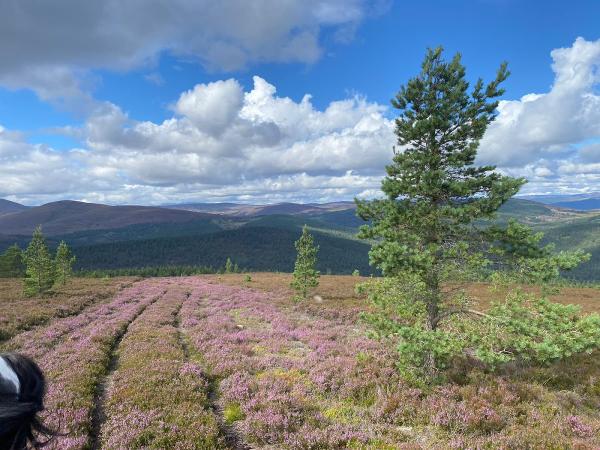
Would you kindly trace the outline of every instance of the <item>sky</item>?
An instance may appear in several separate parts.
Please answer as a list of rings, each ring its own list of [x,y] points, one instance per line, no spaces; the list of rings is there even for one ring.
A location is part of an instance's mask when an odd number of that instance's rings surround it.
[[[568,194],[600,191],[600,4],[597,0],[554,1],[510,0],[250,0],[106,0],[98,3],[75,0],[0,0],[0,197],[32,205],[65,199],[114,204],[153,204],[233,201],[246,203],[321,202],[376,196],[395,143],[391,98],[407,80],[418,74],[426,48],[443,45],[448,58],[460,51],[470,80],[491,80],[501,62],[508,61],[510,72],[495,122],[488,128],[479,148],[477,164],[496,164],[500,172],[529,179],[521,194]]]

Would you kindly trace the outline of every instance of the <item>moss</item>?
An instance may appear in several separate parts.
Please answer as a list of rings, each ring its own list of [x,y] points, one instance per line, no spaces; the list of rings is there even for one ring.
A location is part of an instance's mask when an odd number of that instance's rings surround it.
[[[281,368],[274,369],[258,373],[255,377],[259,380],[269,377],[280,378],[291,384],[302,382],[306,383],[308,381],[306,375],[304,373],[297,369],[286,370]]]
[[[339,404],[332,406],[323,411],[323,415],[328,419],[338,422],[347,424],[352,423],[357,423],[358,419],[357,414],[355,410],[352,406],[344,404]]]
[[[223,415],[224,419],[227,424],[231,424],[239,420],[244,420],[245,416],[239,404],[233,403],[228,405],[224,408]]]
[[[269,349],[265,346],[260,344],[253,345],[251,349],[254,355],[258,355],[260,356],[265,355],[269,353]]]

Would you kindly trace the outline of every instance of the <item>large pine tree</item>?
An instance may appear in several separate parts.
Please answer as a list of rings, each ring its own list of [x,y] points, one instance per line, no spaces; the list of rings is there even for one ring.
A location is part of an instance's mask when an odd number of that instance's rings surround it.
[[[480,79],[470,88],[459,53],[447,62],[440,47],[427,52],[419,74],[402,87],[391,104],[400,112],[395,122],[399,149],[395,149],[392,163],[386,167],[387,174],[382,183],[383,199],[371,201],[358,201],[358,215],[371,223],[361,228],[361,237],[375,240],[369,260],[387,276],[397,278],[399,284],[413,282],[411,300],[424,308],[411,310],[408,316],[417,317],[423,314],[423,326],[430,334],[424,334],[414,341],[417,346],[431,340],[431,348],[423,362],[432,373],[436,365],[434,343],[443,341],[441,334],[435,332],[443,321],[456,314],[483,315],[463,304],[458,304],[453,296],[443,290],[445,281],[455,282],[474,274],[480,274],[489,265],[496,267],[508,258],[522,262],[531,257],[549,257],[549,249],[538,249],[539,237],[525,227],[511,222],[506,230],[497,227],[482,229],[480,225],[493,218],[496,211],[520,189],[526,180],[502,175],[491,165],[477,166],[475,160],[479,143],[489,124],[496,118],[497,98],[505,92],[500,86],[509,74],[506,64],[501,65],[494,80],[487,84]],[[573,264],[576,258],[557,258],[536,267],[540,270]]]

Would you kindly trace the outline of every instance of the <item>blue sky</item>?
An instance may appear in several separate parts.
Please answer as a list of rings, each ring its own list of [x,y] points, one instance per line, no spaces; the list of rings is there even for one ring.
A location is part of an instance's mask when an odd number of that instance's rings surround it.
[[[0,45],[0,128],[0,196],[32,204],[63,198],[114,203],[235,200],[249,202],[322,201],[374,195],[393,142],[389,101],[403,82],[417,73],[426,47],[443,45],[449,54],[460,50],[469,76],[490,79],[501,61],[507,60],[512,74],[506,84],[506,106],[499,117],[519,125],[497,125],[482,142],[482,161],[495,163],[505,172],[531,179],[525,193],[591,192],[600,190],[600,106],[599,94],[600,52],[600,1],[518,1],[514,0],[424,1],[313,0],[290,2],[289,9],[275,0],[259,0],[252,7],[230,0],[230,9],[208,0],[149,1],[147,11],[137,18],[134,1],[109,1],[89,8],[72,0],[58,0],[51,15],[34,0],[12,1],[0,22],[7,35]],[[560,75],[575,71],[588,81],[564,81],[564,88],[553,89]],[[321,153],[332,148],[329,162]],[[254,76],[265,81],[258,90]],[[310,103],[301,103],[305,94],[310,94]],[[584,109],[587,115],[572,119]]]

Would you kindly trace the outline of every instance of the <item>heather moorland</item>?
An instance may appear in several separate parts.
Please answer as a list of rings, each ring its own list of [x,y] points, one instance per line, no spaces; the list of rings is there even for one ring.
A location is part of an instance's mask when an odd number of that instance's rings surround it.
[[[55,304],[80,309],[65,318],[58,315],[2,341],[3,349],[17,350],[35,358],[49,376],[46,421],[66,434],[50,444],[53,449],[98,448],[373,448],[598,448],[600,426],[600,359],[597,354],[578,356],[545,367],[512,369],[495,373],[467,364],[455,367],[444,385],[417,388],[403,381],[394,366],[394,348],[368,338],[357,316],[368,307],[364,297],[354,293],[354,284],[366,279],[349,276],[323,276],[313,298],[301,303],[291,302],[290,275],[258,272],[248,282],[245,274],[173,278],[102,280],[105,285],[92,287],[87,279],[73,279],[71,290],[55,298]],[[565,302],[577,298],[588,312],[600,311],[600,292],[591,288],[569,288],[552,300]],[[484,309],[497,294],[481,283],[469,287]],[[24,314],[44,306],[48,298],[31,298],[20,307]],[[106,297],[94,302],[81,293],[95,288]],[[19,288],[20,280],[4,280],[5,287]],[[19,318],[12,316],[4,327],[14,328]]]

